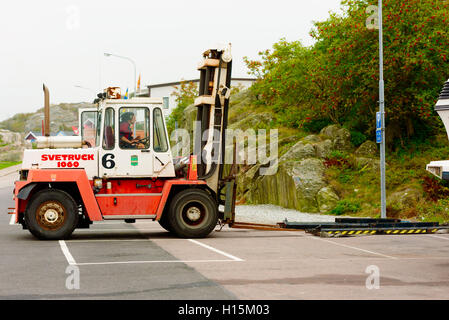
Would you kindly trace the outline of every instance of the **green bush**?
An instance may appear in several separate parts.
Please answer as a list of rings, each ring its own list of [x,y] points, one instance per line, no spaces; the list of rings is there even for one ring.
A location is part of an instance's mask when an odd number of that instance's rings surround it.
[[[335,215],[342,215],[348,213],[355,213],[361,210],[361,206],[359,202],[343,199],[345,200],[339,200],[335,208],[330,211],[329,213]]]
[[[304,129],[310,132],[314,133],[318,133],[325,127],[331,124],[332,122],[329,120],[331,119],[311,119],[310,121],[306,121],[303,126]]]
[[[351,131],[351,143],[356,147],[360,146],[361,144],[367,140],[367,138],[363,133],[356,131]]]

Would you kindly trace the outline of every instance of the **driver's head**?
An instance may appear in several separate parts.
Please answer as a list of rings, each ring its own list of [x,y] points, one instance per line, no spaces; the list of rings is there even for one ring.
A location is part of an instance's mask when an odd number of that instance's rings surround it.
[[[135,117],[134,113],[132,112],[126,112],[121,115],[121,122],[132,122]]]

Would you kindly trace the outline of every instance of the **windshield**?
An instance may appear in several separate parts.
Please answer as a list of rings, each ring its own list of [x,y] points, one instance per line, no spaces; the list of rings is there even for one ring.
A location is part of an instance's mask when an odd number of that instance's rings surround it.
[[[149,141],[150,134],[149,111],[147,107],[131,107],[127,108],[120,108],[119,113],[119,146],[123,149],[147,149],[150,145],[150,139]]]

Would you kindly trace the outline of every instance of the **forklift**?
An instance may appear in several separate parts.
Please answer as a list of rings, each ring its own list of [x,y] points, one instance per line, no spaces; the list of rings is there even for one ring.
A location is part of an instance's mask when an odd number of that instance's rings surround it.
[[[50,109],[48,88],[44,85],[45,106],[44,135],[36,140],[36,149],[25,149],[20,176],[15,183],[14,194],[15,207],[10,209],[10,214],[14,214],[17,222],[39,239],[67,239],[76,228],[86,228],[95,221],[120,220],[131,223],[139,219],[148,219],[158,221],[162,227],[179,237],[190,238],[199,238],[208,236],[219,223],[231,219],[235,201],[235,186],[233,177],[223,177],[224,149],[229,104],[232,62],[230,46],[210,49],[202,53],[202,61],[198,68],[200,72],[199,95],[195,100],[200,127],[197,134],[205,138],[187,160],[175,161],[172,156],[162,108],[163,98],[137,97],[123,100],[118,87],[109,87],[95,99],[96,108],[81,109],[79,120],[80,135],[69,137],[50,137]],[[225,205],[225,211],[219,211],[219,205]]]

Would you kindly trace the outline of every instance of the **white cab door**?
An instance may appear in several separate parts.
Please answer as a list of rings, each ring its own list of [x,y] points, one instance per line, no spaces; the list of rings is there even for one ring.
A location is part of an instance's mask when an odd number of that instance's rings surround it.
[[[104,122],[102,133],[102,141],[99,159],[100,176],[117,177],[146,177],[153,176],[153,159],[150,147],[151,141],[151,134],[150,109],[146,107],[132,106],[124,106],[119,108],[115,107],[107,107],[103,112]]]
[[[153,130],[152,149],[154,155],[153,160],[154,175],[160,177],[174,177],[175,175],[173,163],[173,158],[171,152],[163,114],[162,110],[157,107],[153,109]]]

